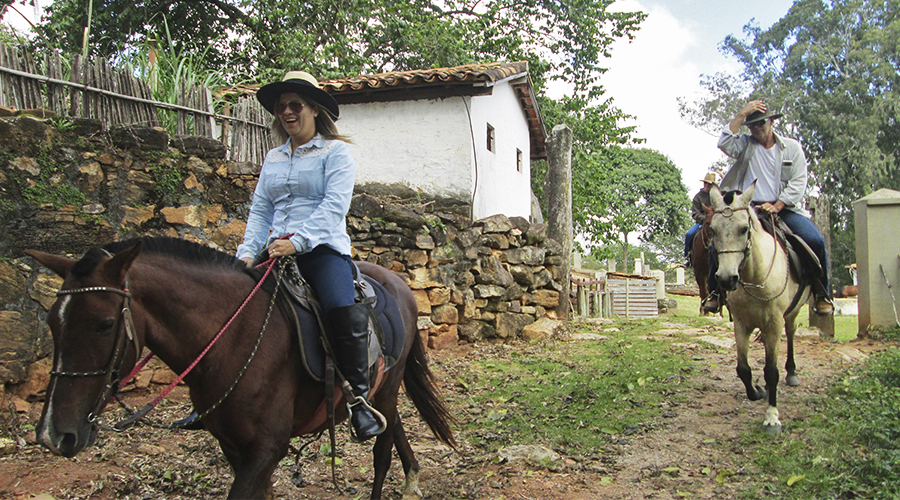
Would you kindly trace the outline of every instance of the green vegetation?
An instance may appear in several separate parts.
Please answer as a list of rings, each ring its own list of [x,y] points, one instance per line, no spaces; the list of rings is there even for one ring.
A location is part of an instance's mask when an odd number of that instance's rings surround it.
[[[807,500],[826,498],[859,498],[890,499],[900,497],[900,349],[894,347],[872,357],[862,366],[849,370],[838,378],[826,394],[813,396],[816,412],[797,419],[791,424],[797,428],[775,439],[759,432],[742,436],[742,445],[754,450],[752,459],[766,474],[743,489],[741,498],[753,499],[763,495],[786,499]]]
[[[600,454],[612,441],[654,426],[654,422],[671,406],[676,405],[683,399],[682,391],[689,383],[684,377],[694,369],[689,356],[671,344],[637,336],[637,332],[654,330],[655,320],[645,322],[628,322],[628,332],[614,331],[604,332],[606,339],[596,342],[552,343],[536,349],[512,353],[510,359],[487,358],[457,376],[459,382],[467,391],[473,406],[484,409],[479,418],[471,420],[467,429],[477,445],[492,450],[510,444],[540,443],[573,456]]]
[[[151,176],[156,184],[154,188],[154,193],[162,201],[168,204],[173,204],[184,191],[184,181],[188,175],[186,168],[179,163],[175,166],[153,162],[148,169]]]

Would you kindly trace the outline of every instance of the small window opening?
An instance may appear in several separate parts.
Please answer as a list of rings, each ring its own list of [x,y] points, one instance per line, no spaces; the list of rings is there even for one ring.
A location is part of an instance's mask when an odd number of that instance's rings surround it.
[[[486,145],[488,151],[493,152],[495,151],[495,131],[494,127],[487,123],[487,140]]]

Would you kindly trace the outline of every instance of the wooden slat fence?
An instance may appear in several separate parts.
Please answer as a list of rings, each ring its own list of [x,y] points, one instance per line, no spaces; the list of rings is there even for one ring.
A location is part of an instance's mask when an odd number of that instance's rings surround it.
[[[593,280],[583,280],[573,279],[571,288],[574,292],[575,296],[572,302],[575,305],[577,316],[582,317],[610,317],[609,300],[605,286],[606,282],[605,279]]]
[[[641,276],[622,275],[609,273],[606,279],[607,290],[612,294],[611,306],[612,314],[624,317],[653,317],[659,315],[656,293],[656,287],[657,279]]]
[[[58,52],[53,52],[36,62],[31,54],[0,44],[0,106],[21,110],[48,110],[60,116],[98,119],[106,125],[135,125],[160,126],[160,114],[173,121],[175,134],[202,136],[219,140],[228,146],[230,159],[261,164],[272,145],[269,135],[269,115],[255,99],[243,98],[233,107],[226,106],[225,112],[233,115],[214,113],[212,105],[213,100],[209,89],[202,87],[185,88],[180,91],[175,104],[154,101],[149,85],[125,69],[111,67],[104,61],[93,61],[78,55],[65,62]]]

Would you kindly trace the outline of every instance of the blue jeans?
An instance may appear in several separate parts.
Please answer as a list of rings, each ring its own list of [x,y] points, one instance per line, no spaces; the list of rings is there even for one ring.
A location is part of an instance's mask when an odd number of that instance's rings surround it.
[[[823,276],[820,277],[820,283],[830,298],[831,292],[829,276],[830,272],[826,244],[824,238],[820,232],[810,220],[804,216],[800,214],[786,210],[782,210],[779,215],[784,222],[790,227],[793,232],[807,243],[815,254],[819,261],[823,271]]]
[[[832,296],[829,279],[830,269],[825,240],[821,233],[809,219],[802,215],[788,210],[783,210],[777,214],[795,234],[807,243],[819,260],[823,270],[823,274],[820,278],[820,284],[828,297]],[[714,247],[710,244],[709,253],[709,268],[708,285],[710,292],[717,289],[717,281],[715,277],[718,266],[717,257]]]
[[[687,232],[685,236],[685,241],[684,256],[687,257],[690,253],[694,237],[699,230],[702,226],[701,224],[697,223],[690,228]]]
[[[325,312],[338,308],[355,304],[355,288],[354,284],[355,266],[349,256],[343,255],[327,246],[321,245],[309,252],[296,257],[300,272],[316,293]]]

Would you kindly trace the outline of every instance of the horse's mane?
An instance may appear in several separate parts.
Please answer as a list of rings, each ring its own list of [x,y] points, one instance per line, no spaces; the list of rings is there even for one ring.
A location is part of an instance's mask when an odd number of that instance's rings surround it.
[[[90,248],[72,268],[70,272],[77,276],[82,277],[92,273],[102,258],[129,248],[142,241],[141,253],[165,255],[189,263],[239,271],[246,271],[246,263],[231,255],[197,243],[178,238],[164,237],[143,237],[108,243],[99,247]]]

